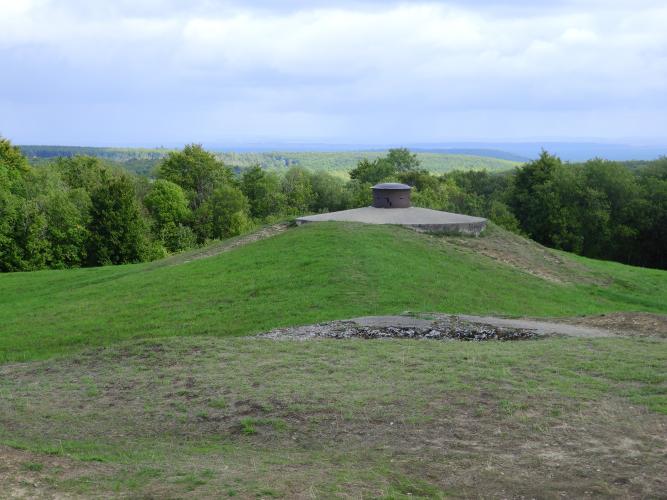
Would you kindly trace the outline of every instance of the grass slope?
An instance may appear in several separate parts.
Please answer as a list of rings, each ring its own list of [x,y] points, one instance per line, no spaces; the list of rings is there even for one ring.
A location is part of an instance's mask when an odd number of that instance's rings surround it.
[[[327,223],[304,226],[208,259],[172,266],[156,263],[89,269],[10,274],[0,275],[0,362],[42,358],[90,346],[106,345],[127,339],[201,335],[224,336],[241,335],[277,327],[372,314],[393,314],[407,311],[550,316],[564,316],[626,310],[667,313],[667,273],[557,254],[572,264],[578,274],[574,285],[541,278],[459,244],[454,239],[426,236],[398,227]]]

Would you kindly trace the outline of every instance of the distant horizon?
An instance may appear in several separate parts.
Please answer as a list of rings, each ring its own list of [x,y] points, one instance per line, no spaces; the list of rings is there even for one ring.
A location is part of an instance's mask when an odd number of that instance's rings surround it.
[[[584,161],[597,157],[615,161],[653,160],[667,155],[667,145],[633,144],[613,142],[549,141],[516,141],[514,142],[463,142],[372,144],[349,144],[317,142],[266,142],[260,143],[218,144],[196,143],[213,152],[246,153],[289,153],[310,152],[317,153],[356,152],[367,152],[385,151],[390,148],[405,147],[415,152],[438,152],[446,154],[458,154],[476,156],[484,156],[509,159],[516,161],[526,161],[537,157],[543,149],[558,156],[565,161]],[[63,144],[16,144],[21,147],[59,147],[63,148],[120,149],[172,150],[180,149],[188,143],[181,144],[143,145],[85,145]]]
[[[509,140],[477,139],[463,140],[411,142],[406,141],[378,142],[362,142],[327,140],[283,140],[277,139],[238,141],[222,141],[210,142],[194,140],[172,142],[154,145],[148,142],[119,142],[107,141],[88,143],[65,143],[50,141],[43,142],[35,141],[18,141],[0,132],[0,137],[10,140],[13,144],[25,146],[81,147],[94,148],[121,148],[168,149],[181,148],[188,144],[200,144],[206,147],[214,148],[223,147],[269,147],[287,145],[345,148],[351,147],[355,148],[370,149],[404,147],[415,148],[474,146],[483,145],[561,144],[584,145],[600,145],[623,146],[643,148],[648,147],[667,147],[667,140],[649,139],[645,140],[609,139],[544,139],[522,138]]]

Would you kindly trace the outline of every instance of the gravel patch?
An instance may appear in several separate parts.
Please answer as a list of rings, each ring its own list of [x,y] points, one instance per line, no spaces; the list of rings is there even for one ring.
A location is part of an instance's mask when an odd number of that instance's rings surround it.
[[[347,339],[406,339],[458,341],[507,341],[530,340],[540,337],[537,332],[526,329],[505,327],[467,321],[454,316],[430,322],[416,320],[414,325],[398,324],[391,325],[384,323],[377,325],[364,324],[355,320],[339,321],[304,326],[276,329],[256,337],[277,340]]]

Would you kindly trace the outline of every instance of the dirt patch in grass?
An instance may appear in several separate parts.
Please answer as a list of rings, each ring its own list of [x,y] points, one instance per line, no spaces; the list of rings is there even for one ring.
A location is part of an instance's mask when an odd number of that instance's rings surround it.
[[[568,318],[557,320],[565,323],[606,329],[622,335],[667,338],[667,315],[654,314],[650,313],[622,312],[591,316]]]
[[[279,223],[263,227],[250,233],[232,238],[208,245],[204,248],[192,250],[178,254],[156,262],[150,268],[168,265],[173,265],[182,264],[217,255],[254,242],[272,237],[285,231],[291,226],[287,223]]]
[[[603,277],[593,274],[591,270],[567,257],[537,243],[532,240],[519,236],[490,223],[484,233],[479,237],[453,236],[442,236],[436,237],[445,244],[451,245],[467,251],[472,251],[545,280],[556,283],[584,283],[602,285],[609,285],[612,280],[608,277]]]
[[[0,442],[28,447],[31,451],[14,460],[13,472],[25,461],[43,464],[42,471],[26,471],[28,481],[61,462],[70,471],[70,477],[51,476],[49,482],[38,484],[47,494],[164,497],[395,497],[483,496],[488,497],[659,497],[665,489],[664,458],[667,447],[667,415],[649,411],[642,397],[658,398],[665,383],[665,341],[638,339],[552,339],[539,342],[481,343],[393,341],[389,342],[322,341],[318,342],[276,342],[258,339],[187,338],[127,343],[62,359],[0,366]]]
[[[111,475],[114,467],[104,464],[91,463],[52,454],[32,452],[0,445],[0,485],[2,498],[13,499],[28,499],[39,498],[62,499],[85,498],[79,494],[59,488],[55,484],[88,478],[92,475]]]

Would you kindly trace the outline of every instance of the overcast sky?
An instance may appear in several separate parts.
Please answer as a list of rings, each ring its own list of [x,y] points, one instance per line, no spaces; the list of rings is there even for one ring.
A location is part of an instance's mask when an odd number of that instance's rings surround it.
[[[272,142],[303,142],[371,144],[405,144],[462,141],[555,140],[597,140],[667,143],[667,2],[663,0],[562,0],[539,2],[528,0],[494,0],[434,2],[263,0],[229,1],[195,0],[0,0],[0,134],[19,144],[110,145],[172,146],[194,141],[214,145]]]

